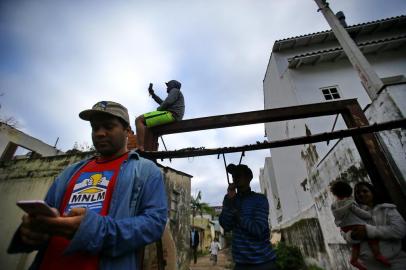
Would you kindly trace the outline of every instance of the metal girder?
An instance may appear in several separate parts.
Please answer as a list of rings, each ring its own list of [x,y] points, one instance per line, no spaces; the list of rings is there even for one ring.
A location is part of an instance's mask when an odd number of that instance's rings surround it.
[[[151,132],[157,136],[168,134],[188,132],[194,131],[228,127],[245,125],[280,121],[322,116],[329,115],[333,115],[345,110],[346,106],[357,102],[356,99],[350,99],[346,100],[336,101],[318,103],[303,105],[279,108],[255,111],[207,117],[184,120],[166,125],[158,126],[151,129]]]
[[[261,123],[282,121],[330,115],[341,113],[346,124],[349,129],[370,126],[367,119],[356,99],[343,100],[311,104],[280,108],[239,113],[207,117],[185,120],[165,125],[155,127],[151,129],[147,129],[145,140],[145,151],[157,151],[158,145],[158,137],[162,135],[169,134],[228,127]],[[362,160],[372,182],[376,186],[379,193],[382,197],[396,204],[403,217],[406,218],[406,197],[402,190],[395,174],[391,168],[387,159],[378,141],[376,135],[370,133],[361,135],[351,135],[360,154]],[[310,138],[300,138],[297,144],[303,144],[311,142],[315,137],[309,136]],[[333,139],[329,133],[324,133],[317,139],[322,140]],[[286,142],[280,142],[280,147],[290,145]],[[239,149],[239,152],[244,150],[248,149]],[[222,153],[226,153],[223,149]]]
[[[151,159],[183,158],[210,155],[214,155],[226,153],[232,153],[258,150],[306,144],[315,143],[324,141],[344,138],[369,133],[398,128],[406,128],[406,119],[402,119],[393,121],[359,127],[350,128],[345,130],[339,130],[325,133],[315,134],[308,136],[304,136],[281,140],[253,144],[236,147],[226,147],[207,149],[203,147],[197,148],[191,148],[169,151],[142,152],[142,156]]]

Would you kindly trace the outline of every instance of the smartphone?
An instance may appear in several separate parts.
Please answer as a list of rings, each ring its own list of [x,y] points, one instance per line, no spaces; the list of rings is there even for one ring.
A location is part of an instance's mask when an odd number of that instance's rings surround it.
[[[16,203],[19,207],[27,213],[33,216],[40,216],[38,215],[53,217],[57,217],[58,215],[57,214],[45,201],[41,200],[21,200]]]

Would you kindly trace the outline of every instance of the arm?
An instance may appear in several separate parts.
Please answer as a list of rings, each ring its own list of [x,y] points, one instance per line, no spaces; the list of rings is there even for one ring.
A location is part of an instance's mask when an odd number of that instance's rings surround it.
[[[225,231],[229,231],[233,230],[235,223],[234,223],[236,211],[237,211],[234,207],[234,201],[232,198],[228,198],[226,194],[223,201],[222,210],[222,211],[219,217],[219,222]]]
[[[155,101],[156,102],[159,104],[162,104],[163,100],[153,92],[151,94],[152,97]]]
[[[250,218],[244,218],[246,219],[241,218],[240,223],[241,227],[247,230],[250,234],[259,239],[263,239],[262,238],[265,232],[269,229],[268,224],[269,207],[268,202],[266,198],[262,196],[259,197],[259,202],[256,206],[255,213],[254,211],[254,216]]]
[[[395,208],[387,209],[386,217],[387,221],[385,225],[379,225],[375,226],[366,224],[366,234],[369,239],[402,239],[406,234],[406,222]]]
[[[336,221],[340,221],[344,219],[348,214],[348,213],[351,209],[351,207],[354,201],[349,199],[338,202],[336,202],[331,205],[331,209],[334,217]]]
[[[110,216],[101,216],[91,211],[87,211],[78,229],[74,235],[69,246],[65,253],[70,253],[78,251],[86,251],[94,254],[98,253],[114,257],[130,252],[134,252],[135,250],[159,239],[163,232],[166,224],[167,214],[167,210],[165,189],[161,172],[157,168],[148,176],[139,197],[140,203],[139,212],[136,216],[119,219],[115,219]]]
[[[176,89],[172,89],[168,94],[167,98],[163,101],[157,109],[159,111],[165,110],[169,107],[176,102],[180,94],[180,90],[175,88]]]
[[[367,220],[372,218],[372,216],[368,211],[364,210],[361,208],[355,203],[354,202],[351,206],[351,211],[357,216],[362,219]]]

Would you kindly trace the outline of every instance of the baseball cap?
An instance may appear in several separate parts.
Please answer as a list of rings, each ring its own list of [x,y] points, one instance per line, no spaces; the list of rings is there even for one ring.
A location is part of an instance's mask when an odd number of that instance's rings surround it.
[[[231,174],[242,173],[246,174],[251,180],[253,177],[252,171],[251,170],[247,165],[241,164],[237,165],[233,164],[230,164],[226,167],[226,171]]]
[[[130,125],[129,116],[127,108],[120,104],[112,101],[100,101],[93,106],[92,109],[85,110],[79,113],[79,117],[84,120],[89,121],[90,121],[93,116],[99,114],[108,114],[120,118]]]

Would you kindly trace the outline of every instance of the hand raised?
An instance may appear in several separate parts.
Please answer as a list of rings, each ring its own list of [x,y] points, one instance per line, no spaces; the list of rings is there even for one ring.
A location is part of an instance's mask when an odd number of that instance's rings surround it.
[[[228,198],[232,198],[236,196],[236,187],[234,183],[233,183],[229,184],[229,185],[227,189],[227,196]]]
[[[152,85],[154,84],[150,83],[148,89],[150,95],[153,95],[154,93],[154,91],[152,87],[154,86]]]

